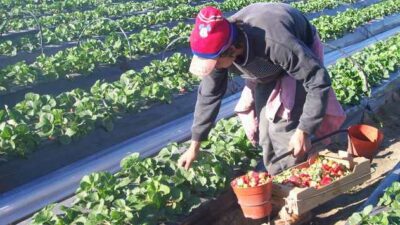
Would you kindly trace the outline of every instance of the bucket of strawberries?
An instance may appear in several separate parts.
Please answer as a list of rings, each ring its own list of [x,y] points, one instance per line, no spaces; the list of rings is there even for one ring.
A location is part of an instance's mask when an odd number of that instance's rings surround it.
[[[234,179],[231,183],[231,185],[238,199],[238,202],[243,212],[245,217],[254,219],[258,219],[263,218],[271,214],[272,206],[270,201],[272,193],[272,177],[266,172],[261,172],[249,171],[249,172],[241,176]]]

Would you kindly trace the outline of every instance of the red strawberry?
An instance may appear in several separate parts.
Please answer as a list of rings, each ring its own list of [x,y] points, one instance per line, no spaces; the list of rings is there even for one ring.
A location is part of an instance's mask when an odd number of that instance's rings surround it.
[[[288,181],[296,186],[300,187],[302,186],[301,182],[302,183],[301,179],[298,177],[294,175],[293,175],[289,177]]]
[[[326,171],[330,171],[331,167],[327,164],[322,164],[322,168]]]
[[[243,180],[244,184],[249,184],[249,177],[247,176],[243,176]]]
[[[322,186],[329,185],[332,181],[332,179],[328,176],[324,176],[326,177],[323,177],[320,183]]]
[[[258,177],[261,179],[265,179],[268,175],[268,173],[266,172],[260,172]]]
[[[237,183],[237,179],[236,179],[232,181],[232,185],[234,186],[238,186]]]
[[[258,186],[258,182],[253,178],[251,178],[249,184],[250,187],[253,187]]]

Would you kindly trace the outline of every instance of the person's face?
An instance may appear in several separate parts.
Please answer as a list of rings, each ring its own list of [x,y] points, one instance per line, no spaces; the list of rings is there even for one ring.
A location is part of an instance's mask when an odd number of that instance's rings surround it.
[[[217,61],[215,68],[219,69],[226,68],[230,67],[234,61],[237,57],[239,55],[242,53],[243,49],[234,47],[235,46],[231,46],[229,50],[230,53],[226,55],[220,56]]]
[[[233,62],[236,58],[236,56],[226,56],[224,57],[219,57],[217,61],[217,63],[215,67],[218,69],[227,68],[231,66]]]

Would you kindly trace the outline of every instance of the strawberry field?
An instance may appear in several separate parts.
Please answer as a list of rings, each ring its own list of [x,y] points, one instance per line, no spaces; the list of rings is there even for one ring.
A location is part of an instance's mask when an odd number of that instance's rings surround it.
[[[194,1],[174,0],[146,0],[136,1],[114,0],[82,0],[62,1],[0,0],[0,192],[0,223],[66,224],[197,224],[188,221],[230,190],[230,183],[235,177],[253,169],[262,158],[260,149],[254,148],[246,138],[244,131],[229,104],[238,100],[243,82],[239,76],[232,74],[221,111],[228,111],[212,130],[208,140],[202,143],[201,155],[192,167],[187,171],[177,166],[176,162],[180,154],[187,148],[197,89],[200,80],[188,72],[191,56],[188,40],[196,13],[206,5],[217,6],[228,16],[249,4],[261,1],[247,0]],[[317,29],[325,46],[325,60],[338,99],[346,110],[348,119],[345,124],[359,123],[367,115],[372,115],[391,101],[400,88],[400,0],[307,0],[287,3],[303,12]],[[118,149],[127,149],[110,161],[110,165],[101,169],[79,169],[83,174],[68,182],[68,191],[61,186],[56,192],[65,194],[38,203],[41,199],[27,200],[26,208],[17,213],[1,209],[8,199],[19,196],[25,186],[35,188],[53,174],[86,166]],[[284,173],[278,180],[299,187],[323,187],[348,174],[344,167],[321,159],[313,170]],[[351,217],[354,224],[366,223],[387,220],[398,221],[397,184],[383,196],[379,204],[394,209],[384,216],[368,218],[369,208]],[[157,146],[145,151],[128,143],[144,141],[148,135],[152,141],[137,146]],[[56,202],[72,197],[73,201],[60,207]],[[177,137],[163,136],[164,133],[175,133]],[[163,131],[166,127],[172,128],[172,132]]]

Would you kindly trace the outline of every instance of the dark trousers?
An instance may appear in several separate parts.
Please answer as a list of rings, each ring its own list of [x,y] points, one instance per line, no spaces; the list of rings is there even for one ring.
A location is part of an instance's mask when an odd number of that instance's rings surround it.
[[[255,96],[255,104],[257,116],[259,123],[259,144],[263,150],[263,159],[264,165],[268,172],[274,175],[289,167],[301,162],[305,161],[305,156],[298,158],[291,156],[289,156],[281,160],[274,164],[270,163],[274,158],[288,151],[288,145],[291,137],[294,133],[299,123],[299,119],[302,113],[306,94],[303,85],[303,81],[296,81],[296,97],[294,106],[291,112],[291,119],[287,120],[277,116],[274,118],[267,118],[266,113],[266,103],[271,93],[275,86],[276,82],[274,81],[267,83],[258,83],[256,87]]]

